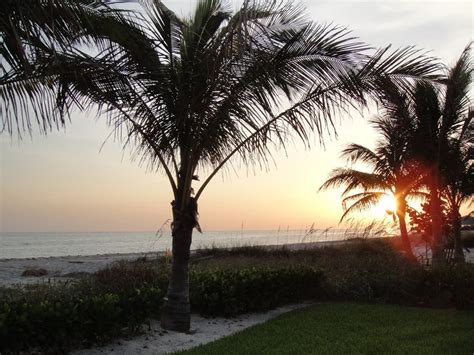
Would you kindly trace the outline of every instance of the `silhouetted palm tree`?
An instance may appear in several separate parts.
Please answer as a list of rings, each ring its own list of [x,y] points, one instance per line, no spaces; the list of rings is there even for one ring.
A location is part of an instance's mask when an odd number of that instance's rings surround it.
[[[231,159],[240,157],[246,164],[265,164],[273,147],[283,145],[294,134],[306,142],[314,130],[321,138],[324,128],[333,126],[333,116],[355,104],[366,104],[367,95],[377,96],[380,77],[391,77],[399,86],[404,86],[414,77],[429,77],[438,67],[411,47],[389,53],[386,48],[369,57],[365,45],[348,36],[348,31],[340,27],[315,25],[305,18],[300,7],[269,2],[257,3],[245,1],[241,9],[233,14],[220,0],[201,0],[190,18],[180,18],[159,1],[145,1],[145,16],[127,14],[101,22],[92,21],[92,29],[84,32],[85,39],[91,33],[100,39],[99,49],[87,51],[70,43],[62,47],[41,46],[37,49],[27,36],[21,37],[36,55],[28,58],[33,69],[26,78],[35,77],[44,85],[50,85],[56,96],[54,103],[62,120],[72,107],[98,107],[107,113],[109,123],[124,140],[125,144],[132,143],[143,158],[165,170],[173,192],[172,213],[173,259],[167,298],[163,308],[162,325],[168,329],[188,330],[190,325],[188,265],[193,227],[197,227],[197,202],[209,182]],[[4,90],[20,97],[20,105],[10,107],[15,113],[28,107],[27,100],[40,100],[41,96],[36,90],[29,91],[27,85],[19,92],[6,85]],[[198,173],[207,173],[194,198],[192,184]],[[74,42],[80,42],[82,37],[78,35]]]
[[[469,111],[470,118],[468,118],[463,128],[456,137],[451,137],[449,141],[449,145],[446,157],[446,161],[442,172],[444,189],[442,195],[446,201],[449,211],[449,215],[453,230],[454,248],[454,256],[455,262],[464,262],[464,256],[461,238],[461,220],[460,209],[462,204],[471,201],[474,194],[474,155],[472,121],[472,111]]]
[[[445,259],[444,254],[444,248],[445,240],[442,234],[441,211],[441,196],[445,186],[443,172],[449,172],[452,159],[451,140],[456,139],[472,139],[472,125],[470,121],[472,117],[468,114],[470,105],[469,90],[472,80],[473,68],[470,53],[471,48],[469,44],[452,68],[450,68],[444,81],[445,86],[441,88],[427,82],[419,82],[414,90],[413,97],[415,115],[414,132],[412,139],[413,158],[425,165],[428,171],[426,182],[430,193],[430,205],[433,228],[433,263],[443,263]],[[449,178],[454,185],[454,180],[461,179],[461,176],[454,177]],[[459,149],[457,153],[463,153]]]
[[[408,138],[406,130],[409,126],[409,118],[402,105],[407,102],[401,97],[396,88],[392,87],[391,94],[386,90],[385,100],[382,100],[384,107],[384,115],[373,121],[374,128],[382,137],[377,143],[374,150],[358,144],[351,144],[344,149],[341,156],[354,163],[360,162],[366,164],[371,168],[370,172],[363,171],[352,168],[342,168],[333,170],[329,177],[319,189],[327,189],[333,187],[345,187],[343,194],[343,205],[345,210],[342,216],[341,221],[354,212],[365,211],[377,205],[384,196],[393,196],[396,203],[395,211],[387,211],[394,214],[399,223],[400,233],[403,249],[409,258],[414,259],[408,235],[405,218],[407,210],[407,198],[423,198],[424,194],[419,190],[422,179],[416,174],[417,166],[410,161],[407,155]],[[386,89],[390,87],[390,83],[386,82]]]

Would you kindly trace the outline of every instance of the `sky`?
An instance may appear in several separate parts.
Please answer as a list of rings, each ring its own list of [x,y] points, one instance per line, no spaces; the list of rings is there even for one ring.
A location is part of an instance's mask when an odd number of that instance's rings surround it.
[[[51,132],[46,136],[35,134],[23,137],[22,141],[0,132],[0,232],[128,231],[155,231],[163,225],[169,225],[172,195],[170,187],[162,171],[151,171],[130,158],[129,152],[123,150],[120,142],[107,138],[112,130],[92,112],[74,114],[66,129]],[[318,188],[333,168],[345,166],[345,162],[339,159],[339,152],[345,144],[352,142],[372,147],[375,141],[375,133],[366,121],[378,113],[373,109],[362,116],[341,117],[338,128],[338,140],[326,137],[325,148],[316,143],[308,150],[298,143],[289,146],[287,152],[275,152],[274,161],[266,170],[251,170],[239,165],[225,171],[213,180],[200,199],[199,209],[201,226],[205,230],[307,229],[312,225],[319,228],[337,227],[342,210],[339,190],[318,192]],[[395,47],[415,45],[428,51],[448,65],[453,64],[473,36],[473,10],[471,2],[451,1],[306,1],[307,15],[318,23],[333,23],[348,27],[357,38],[376,47],[391,44]],[[196,0],[164,0],[167,6],[181,15],[188,15]],[[233,1],[236,9],[241,2]]]

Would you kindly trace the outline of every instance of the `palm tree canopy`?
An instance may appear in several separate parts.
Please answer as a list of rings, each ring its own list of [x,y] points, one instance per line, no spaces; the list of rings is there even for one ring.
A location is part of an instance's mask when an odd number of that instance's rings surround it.
[[[451,208],[458,210],[464,202],[471,201],[474,195],[474,152],[472,144],[470,148],[467,144],[462,145],[458,140],[450,143],[449,149],[446,155],[448,160],[447,167],[443,172],[443,178],[445,186],[445,192],[446,198]]]
[[[434,169],[440,172],[440,187],[454,209],[458,210],[462,203],[472,198],[474,182],[473,157],[473,114],[470,105],[469,93],[473,70],[472,62],[469,55],[471,47],[467,46],[454,66],[448,70],[445,78],[439,83],[418,80],[413,88],[401,88],[388,79],[382,79],[379,101],[383,114],[371,122],[381,137],[374,150],[355,144],[348,145],[342,152],[342,156],[352,162],[360,162],[369,165],[372,169],[370,173],[348,168],[334,170],[320,189],[345,186],[343,204],[345,208],[344,218],[354,211],[363,210],[375,204],[383,192],[390,191],[397,197],[423,197],[427,195],[419,189],[429,183],[423,178],[434,175]]]
[[[2,40],[0,44],[0,94],[2,98],[0,102],[1,124],[0,131],[6,131],[12,134],[15,129],[19,137],[25,131],[31,131],[33,122],[37,121],[40,132],[44,133],[56,126],[64,125],[67,111],[62,110],[57,100],[60,96],[57,79],[58,75],[51,70],[46,70],[48,66],[58,62],[63,54],[73,46],[90,47],[102,50],[109,45],[108,35],[105,35],[103,29],[107,28],[109,33],[115,31],[115,37],[120,37],[123,33],[134,31],[134,26],[130,26],[122,13],[112,9],[100,1],[86,0],[47,0],[43,1],[29,0],[22,1],[4,0],[0,9],[0,35]],[[147,43],[140,43],[145,49]]]
[[[468,45],[454,66],[448,70],[442,86],[438,86],[427,82],[418,82],[413,92],[414,124],[413,150],[415,158],[428,165],[435,163],[442,169],[443,162],[447,162],[447,154],[450,139],[472,140],[472,117],[470,113],[470,87],[472,80],[474,67],[470,55],[471,45]]]
[[[411,47],[391,52],[386,48],[378,51],[372,56],[368,55],[369,47],[353,38],[345,28],[329,25],[316,25],[304,17],[302,7],[271,2],[247,2],[234,14],[224,2],[217,0],[201,0],[190,18],[180,18],[158,0],[141,1],[146,14],[118,12],[108,8],[95,9],[82,4],[80,8],[87,16],[79,18],[77,31],[59,33],[59,38],[50,33],[42,20],[33,18],[31,29],[14,33],[23,49],[23,57],[14,57],[3,71],[0,85],[4,99],[2,121],[8,131],[12,131],[15,116],[20,131],[31,124],[31,112],[39,111],[45,127],[53,123],[62,122],[72,107],[97,107],[108,114],[108,122],[127,143],[134,142],[138,154],[164,168],[176,195],[178,178],[185,176],[188,191],[196,169],[211,166],[214,170],[203,184],[197,198],[217,171],[235,154],[248,163],[264,164],[273,146],[285,145],[292,132],[308,143],[311,132],[316,131],[321,136],[328,127],[334,127],[334,118],[337,112],[346,110],[356,103],[364,104],[368,97],[377,95],[382,77],[389,78],[399,86],[407,85],[413,77],[432,78],[438,66]],[[8,38],[9,23],[2,21],[1,34]],[[2,56],[11,56],[13,45],[2,48]],[[40,28],[40,41],[30,39]],[[96,41],[99,45],[94,49],[83,49]],[[72,21],[67,16],[58,18],[68,24]],[[48,6],[64,3],[51,0]],[[9,19],[9,12],[1,16]],[[40,91],[45,86],[50,90]]]
[[[370,122],[379,136],[373,150],[359,144],[350,144],[342,150],[341,158],[344,158],[352,164],[361,163],[369,167],[369,172],[359,170],[352,168],[334,169],[328,178],[319,189],[323,190],[333,187],[346,187],[342,194],[344,212],[341,221],[354,212],[360,212],[377,205],[381,198],[387,194],[393,195],[397,202],[397,209],[396,214],[404,214],[407,197],[415,198],[424,197],[424,193],[420,191],[423,176],[420,172],[420,166],[410,158],[410,148],[413,125],[413,110],[410,106],[409,96],[403,91],[391,80],[384,79],[383,84],[380,88],[380,101],[381,114],[375,119]]]

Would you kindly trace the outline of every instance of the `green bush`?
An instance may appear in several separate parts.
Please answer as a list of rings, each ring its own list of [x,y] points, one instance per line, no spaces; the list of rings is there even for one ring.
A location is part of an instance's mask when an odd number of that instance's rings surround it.
[[[461,309],[474,309],[474,265],[470,264],[458,265],[432,269],[427,269],[416,263],[409,262],[397,253],[389,244],[376,241],[367,241],[367,242],[348,245],[340,249],[330,248],[314,262],[325,273],[321,284],[324,300],[334,300],[368,302],[435,307],[453,307]]]
[[[125,332],[136,332],[146,319],[158,315],[167,281],[166,274],[150,262],[120,262],[98,272],[92,277],[70,284],[40,284],[23,288],[10,288],[0,290],[0,352],[27,350],[38,348],[49,351],[61,352],[73,347],[89,345],[93,343],[102,343]],[[318,292],[321,273],[312,268],[300,267],[258,268],[253,267],[239,270],[214,270],[193,267],[190,272],[192,309],[207,315],[222,315],[227,316],[254,311],[263,311],[282,304],[295,302],[314,297]]]
[[[192,269],[190,275],[191,285],[190,296],[192,309],[206,315],[220,316],[231,316],[247,312],[264,311],[286,303],[291,303],[313,298],[318,294],[322,273],[308,267],[285,267],[276,269],[251,267],[246,269],[234,270],[225,269],[221,270],[206,270]]]
[[[148,317],[159,314],[164,292],[156,284],[160,279],[155,277],[155,283],[151,282],[151,276],[154,271],[150,265],[138,264],[127,266],[120,263],[99,272],[98,274],[71,284],[41,284],[20,288],[3,289],[0,293],[0,352],[10,352],[38,348],[52,352],[62,352],[72,347],[85,346],[94,343],[102,343],[118,335],[136,332]],[[117,273],[121,271],[123,278]]]
[[[420,299],[420,303],[430,307],[455,307],[461,309],[474,309],[474,265],[470,264],[461,264],[452,266],[438,267],[424,272],[421,286]]]
[[[0,306],[0,352],[16,351],[38,347],[55,351],[67,349],[73,346],[101,343],[115,336],[122,334],[124,330],[134,331],[145,321],[147,317],[158,312],[163,294],[159,288],[136,289],[133,295],[126,295],[110,293],[89,294],[79,293],[77,289],[70,288],[71,296],[60,299],[54,297],[41,299],[27,294],[10,302],[3,302]]]
[[[393,252],[389,253],[383,251],[370,254],[366,250],[354,248],[334,257],[340,261],[336,262],[327,262],[323,264],[324,276],[322,287],[325,299],[334,300],[404,304],[412,304],[417,302],[416,295],[420,280],[423,274],[423,268],[416,264],[408,262]]]

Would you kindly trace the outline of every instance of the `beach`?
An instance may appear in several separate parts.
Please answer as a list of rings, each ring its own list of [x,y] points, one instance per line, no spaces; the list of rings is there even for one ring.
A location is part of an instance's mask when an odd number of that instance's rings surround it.
[[[93,273],[119,260],[135,260],[140,257],[157,258],[157,253],[132,253],[128,254],[112,254],[102,255],[80,256],[49,257],[33,258],[11,259],[0,259],[0,286],[22,283],[46,282],[49,280],[65,280],[79,276],[86,273]],[[43,269],[47,271],[47,274],[42,276],[22,276],[23,271],[32,269]]]

